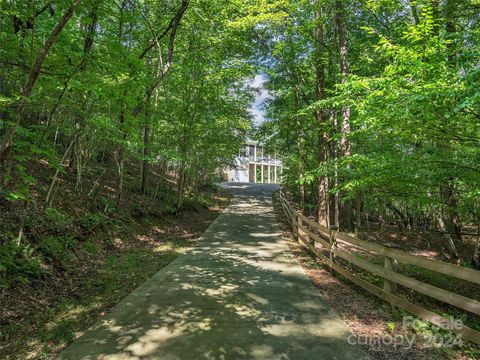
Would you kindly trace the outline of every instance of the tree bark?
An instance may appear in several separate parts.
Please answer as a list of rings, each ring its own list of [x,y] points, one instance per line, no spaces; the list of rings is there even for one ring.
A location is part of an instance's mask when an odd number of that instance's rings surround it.
[[[302,127],[302,123],[300,118],[297,114],[295,117],[295,122],[297,130],[297,139],[298,163],[298,171],[299,185],[300,203],[302,207],[305,203],[305,185],[303,180],[304,178],[304,168],[303,164],[304,154],[304,145],[305,141]],[[295,84],[295,94],[294,101],[295,111],[300,111],[299,84]]]
[[[163,65],[160,71],[152,83],[147,89],[144,99],[140,100],[131,113],[132,117],[136,118],[139,114],[150,101],[152,95],[169,71],[172,65],[174,52],[175,40],[178,27],[189,5],[190,0],[182,0],[182,4],[170,23],[164,32],[165,36],[170,31],[169,41],[167,55],[167,60]],[[116,162],[117,168],[116,200],[117,210],[120,204],[123,192],[123,176],[124,154],[123,144],[119,144],[116,150],[113,158]],[[126,109],[122,109],[120,116],[120,124],[125,123]],[[139,57],[141,60],[153,46],[152,47],[145,49]],[[124,130],[124,141],[126,138],[127,134]],[[109,166],[114,165],[111,162]]]
[[[125,151],[123,143],[126,141],[128,133],[125,128],[126,116],[126,105],[124,105],[124,108],[120,114],[119,120],[119,124],[121,131],[123,134],[122,139],[122,143],[118,144],[115,153],[114,158],[117,168],[116,198],[116,210],[118,210],[122,199],[123,193],[123,179],[124,171]]]
[[[181,21],[189,5],[190,0],[182,0],[182,3],[176,14],[173,18],[162,36],[165,36],[168,31],[170,31],[170,33],[166,61],[163,65],[162,69],[145,92],[145,97],[137,104],[132,112],[133,119],[134,117],[135,119],[142,110],[146,103],[148,103],[153,93],[168,73],[172,65],[173,61],[176,34]],[[148,51],[154,47],[153,45],[149,45],[142,53],[139,57],[141,59],[145,56]]]
[[[348,81],[349,70],[347,36],[345,20],[345,12],[343,0],[336,0],[336,20],[338,31],[339,48],[340,58],[340,68],[342,85]],[[346,157],[350,156],[350,144],[349,140],[350,130],[350,118],[351,110],[349,106],[342,106],[341,112],[342,122],[342,135],[340,147],[342,152],[342,156]]]
[[[143,158],[141,166],[141,190],[142,194],[146,194],[147,187],[147,183],[149,171],[149,162],[148,158],[150,154],[150,126],[148,123],[148,110],[146,113],[146,117],[143,132]]]
[[[40,74],[43,65],[48,55],[50,50],[60,34],[73,15],[81,0],[74,0],[49,36],[39,53],[31,70],[27,81],[20,91],[21,98],[17,106],[16,111],[15,121],[6,131],[0,143],[0,164],[4,163],[8,156],[13,145],[13,136],[22,118],[25,108],[26,102],[26,98],[30,97]]]
[[[456,43],[455,39],[456,27],[456,20],[457,4],[457,0],[446,0],[445,5],[445,26],[447,41],[448,39],[447,45],[447,49],[448,53],[447,55],[448,61],[452,67],[455,66],[455,60],[457,51],[456,50]]]
[[[446,242],[450,253],[455,259],[459,259],[459,254],[457,248],[453,239],[448,230],[443,218],[441,214],[436,215],[436,220],[438,228],[443,234],[444,235],[442,235]]]
[[[349,71],[347,33],[345,19],[345,9],[343,0],[336,0],[335,5],[336,11],[335,15],[338,32],[338,39],[340,59],[340,67],[341,79],[342,85],[346,83],[348,79]],[[340,145],[341,156],[345,158],[351,155],[350,143],[349,138],[351,130],[350,123],[351,111],[350,107],[343,105],[341,111],[341,136],[342,134]],[[341,200],[339,204],[340,208],[339,215],[340,221],[339,225],[342,230],[349,231],[354,231],[353,202],[350,200]]]
[[[44,211],[49,207],[52,201],[53,197],[53,195],[52,197],[54,187],[59,175],[60,171],[60,167],[63,167],[65,161],[75,142],[77,137],[77,135],[75,135],[73,139],[67,148],[60,162],[59,166],[56,170],[51,182],[44,204]]]
[[[415,0],[409,0],[410,8],[411,8],[412,16],[414,20],[416,26],[417,24],[417,27],[420,23],[420,20],[418,14],[417,6],[416,5]]]
[[[325,55],[322,46],[324,39],[324,28],[322,12],[322,1],[317,1],[317,7],[315,15],[316,20],[315,39],[316,96],[316,100],[321,100],[325,99]],[[329,219],[329,195],[328,197],[329,185],[328,176],[325,169],[321,169],[321,173],[318,178],[318,197],[317,201],[318,211],[318,222],[322,225],[328,227],[330,222]],[[318,127],[318,158],[320,167],[326,167],[328,158],[328,136],[326,118],[324,110],[320,109],[315,114]]]
[[[477,234],[478,234],[474,248],[472,259],[472,264],[476,269],[480,269],[480,223],[477,227]]]

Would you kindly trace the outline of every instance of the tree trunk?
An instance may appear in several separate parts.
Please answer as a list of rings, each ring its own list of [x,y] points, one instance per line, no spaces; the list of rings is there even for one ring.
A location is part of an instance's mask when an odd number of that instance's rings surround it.
[[[440,6],[440,0],[430,0],[430,3],[432,11],[433,18],[432,35],[437,35],[439,34],[440,26],[440,20],[441,18],[439,6]]]
[[[116,163],[117,169],[116,197],[116,210],[118,210],[120,205],[121,200],[123,195],[123,179],[124,171],[125,151],[123,143],[126,141],[128,134],[127,130],[125,126],[126,116],[126,105],[124,105],[124,108],[120,114],[119,121],[119,126],[123,134],[122,138],[122,142],[118,145],[116,150],[114,159]],[[127,91],[124,92],[124,98],[127,95]]]
[[[420,23],[420,20],[418,14],[418,12],[415,0],[409,0],[410,8],[411,8],[412,16],[414,20],[416,26],[417,24],[417,27]]]
[[[451,254],[458,259],[458,252],[452,237],[461,242],[461,224],[460,217],[457,210],[459,198],[456,187],[455,176],[446,176],[443,180],[440,186],[440,196],[443,206],[443,210],[436,220],[441,232],[445,232],[444,237],[447,241]],[[447,0],[445,6],[445,27],[447,32],[447,36],[451,42],[447,46],[447,57],[449,65],[454,67],[455,46],[452,39],[456,30],[454,17],[456,7],[455,0]],[[438,0],[432,0],[432,6],[436,5],[434,8],[435,20],[440,21],[440,17],[438,7]],[[448,148],[449,144],[442,141],[439,144],[440,149]]]
[[[116,160],[117,170],[117,174],[116,195],[116,200],[115,204],[116,206],[115,210],[118,211],[122,199],[123,193],[123,186],[124,166],[125,152],[123,146],[119,146],[119,150],[117,153],[118,155]]]
[[[455,258],[458,259],[459,257],[458,251],[454,241],[448,230],[443,218],[441,214],[437,214],[436,219],[437,224],[438,228],[442,233],[442,235],[446,242],[448,246],[450,254]]]
[[[83,74],[85,73],[90,54],[93,48],[98,22],[98,13],[99,5],[101,0],[94,3],[91,9],[85,19],[88,23],[85,28],[83,53],[83,57],[75,72],[78,70]],[[77,137],[74,146],[74,150],[72,153],[72,167],[76,174],[75,193],[79,193],[82,179],[82,154],[83,156],[82,148],[81,137]],[[81,104],[81,108],[86,110],[77,115],[75,127],[77,129],[84,129],[85,125],[85,120],[87,116],[87,101],[89,92],[87,89],[86,94],[87,95],[82,97]],[[66,86],[64,88],[66,91]]]
[[[341,79],[342,83],[346,83],[348,79],[349,71],[347,37],[345,18],[345,12],[343,0],[336,0],[336,20],[338,31],[339,48],[340,58],[340,65]],[[342,130],[341,146],[342,156],[346,157],[350,156],[350,144],[349,140],[350,130],[350,117],[351,111],[349,106],[342,106],[341,112],[342,116]]]
[[[185,174],[183,170],[181,170],[179,176],[178,194],[177,205],[177,210],[179,211],[181,208],[183,204],[184,191],[185,183]]]
[[[304,168],[303,164],[304,160],[304,145],[305,141],[303,132],[302,123],[300,118],[297,114],[295,117],[295,122],[297,130],[297,140],[298,162],[298,177],[299,183],[300,203],[302,207],[305,203],[305,185],[303,180],[304,176]],[[294,99],[295,111],[300,111],[300,105],[299,84],[295,84],[295,97]]]
[[[76,140],[77,136],[76,134],[73,139],[67,148],[60,162],[59,166],[56,170],[51,182],[44,204],[44,211],[49,207],[52,201],[53,197],[53,190],[59,174],[60,172],[60,167],[64,167],[64,163]]]
[[[145,117],[143,133],[143,152],[142,150],[143,159],[141,165],[141,193],[145,195],[147,190],[148,179],[149,169],[149,162],[148,158],[150,154],[150,123],[149,125],[150,117],[150,103],[147,103],[145,111]]]
[[[455,187],[454,178],[452,177],[448,177],[444,179],[440,189],[440,197],[444,206],[444,216],[442,219],[445,224],[444,229],[446,231],[458,240],[461,240],[461,224],[460,217],[457,210],[458,204],[458,195]]]
[[[477,231],[478,237],[477,235],[476,245],[475,243],[472,259],[472,264],[477,270],[480,269],[480,223],[477,227]]]
[[[360,196],[357,196],[356,198],[355,217],[356,221],[355,222],[355,233],[358,235],[362,228],[362,206],[363,208],[362,200]]]
[[[111,175],[109,170],[114,166],[110,164],[114,162],[113,156],[115,155],[111,154],[106,154],[107,157],[105,167],[100,176],[97,182],[97,184],[96,189],[92,189],[91,193],[92,192],[94,191],[92,199],[92,203],[91,208],[93,212],[96,209],[106,183],[107,177],[108,179]]]
[[[409,223],[408,215],[405,214],[401,211],[395,206],[392,203],[388,202],[387,201],[386,205],[400,220],[398,223],[401,231],[408,227],[408,221]]]
[[[457,5],[458,7],[457,0],[446,0],[445,5],[445,27],[447,40],[449,40],[447,43],[447,55],[448,61],[452,67],[455,66],[455,60],[457,51],[456,50],[456,41],[455,37],[456,29],[456,21]]]
[[[47,39],[44,45],[40,51],[31,70],[27,81],[20,91],[21,98],[15,111],[15,121],[6,131],[0,143],[0,164],[5,162],[13,145],[13,137],[17,127],[20,123],[24,113],[26,102],[26,98],[30,97],[40,74],[41,70],[50,50],[61,32],[73,15],[81,0],[74,0]]]
[[[336,0],[335,6],[336,8],[336,22],[338,30],[338,39],[340,59],[340,70],[342,83],[347,83],[349,72],[347,34],[345,20],[345,10],[343,0]],[[341,113],[342,122],[341,125],[341,134],[342,134],[340,146],[342,157],[349,157],[351,153],[349,137],[351,129],[350,124],[351,110],[349,106],[342,106]],[[353,204],[352,200],[342,200],[340,203],[340,226],[342,230],[349,231],[354,231]]]
[[[315,15],[316,20],[315,41],[316,94],[317,100],[322,100],[326,98],[325,89],[325,68],[326,64],[325,57],[325,49],[323,48],[324,36],[324,28],[322,12],[322,1],[317,1],[317,7]],[[322,169],[318,179],[318,197],[317,201],[318,211],[318,221],[321,225],[329,227],[329,195],[328,197],[329,186],[328,175],[325,169]],[[318,158],[320,167],[326,167],[328,158],[328,136],[326,118],[323,110],[317,110],[315,114],[318,127]]]
[[[334,169],[333,184],[334,188],[338,188],[339,184],[339,168],[338,164],[339,158],[339,147],[337,141],[330,141],[330,155],[334,162]],[[340,219],[340,196],[339,191],[335,191],[334,196],[330,200],[330,219],[333,212],[333,224],[339,229]],[[330,121],[333,126],[333,134],[338,132],[338,119],[336,111],[329,111]]]
[[[166,76],[170,70],[173,62],[176,34],[181,21],[189,5],[190,0],[182,0],[182,3],[180,7],[161,37],[165,36],[170,31],[166,62],[164,63],[162,68],[150,85],[146,90],[144,99],[139,101],[132,112],[133,118],[136,118],[143,108],[150,100],[152,95],[157,88]],[[154,45],[149,45],[138,58],[141,59],[157,44],[158,39],[151,43]]]
[[[141,168],[141,192],[145,195],[147,191],[147,187],[149,170],[149,160],[147,159],[150,154],[150,127],[147,123],[144,125],[143,138],[144,145],[143,148],[143,158]]]

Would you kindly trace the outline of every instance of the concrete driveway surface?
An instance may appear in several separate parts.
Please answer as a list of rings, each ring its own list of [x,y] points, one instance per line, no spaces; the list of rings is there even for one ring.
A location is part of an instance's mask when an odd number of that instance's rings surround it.
[[[282,237],[274,215],[271,197],[277,186],[257,184],[224,184],[235,196],[231,204],[205,232],[197,247],[187,254],[176,259],[129,295],[76,341],[59,355],[59,359],[91,360],[96,359],[160,359],[164,360],[183,359],[350,359],[369,359],[361,348],[348,343],[347,338],[349,334],[345,325],[326,304],[301,267],[293,257]]]

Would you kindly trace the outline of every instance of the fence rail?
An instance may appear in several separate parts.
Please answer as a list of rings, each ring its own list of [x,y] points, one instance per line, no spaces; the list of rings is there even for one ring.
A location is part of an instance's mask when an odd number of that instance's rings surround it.
[[[480,332],[464,325],[455,323],[453,327],[451,320],[413,303],[398,295],[395,290],[397,284],[480,316],[480,302],[420,281],[395,271],[395,265],[396,261],[426,269],[476,284],[480,284],[480,271],[456,266],[451,264],[414,255],[395,249],[359,239],[350,235],[329,229],[307,217],[293,207],[286,197],[284,191],[280,189],[280,200],[283,211],[296,238],[316,256],[332,269],[372,294],[433,324],[462,336],[463,339],[480,344]],[[358,267],[384,279],[384,286],[381,288],[363,280],[334,260],[337,256]],[[339,247],[346,244],[377,254],[384,258],[384,267],[380,266]],[[322,249],[328,250],[328,256],[322,253]],[[317,243],[322,247],[316,247]]]

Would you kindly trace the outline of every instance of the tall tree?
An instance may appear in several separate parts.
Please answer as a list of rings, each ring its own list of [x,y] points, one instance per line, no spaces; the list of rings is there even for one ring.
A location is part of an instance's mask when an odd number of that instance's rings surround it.
[[[330,225],[329,216],[329,180],[326,171],[326,167],[328,159],[328,143],[329,139],[328,132],[327,116],[323,109],[318,109],[315,114],[318,126],[318,158],[320,165],[318,180],[318,220],[321,225],[328,227]],[[317,0],[315,7],[315,58],[314,62],[315,66],[316,84],[316,100],[324,100],[326,97],[326,81],[325,77],[326,57],[326,51],[324,41],[324,30],[323,5],[323,1]]]

